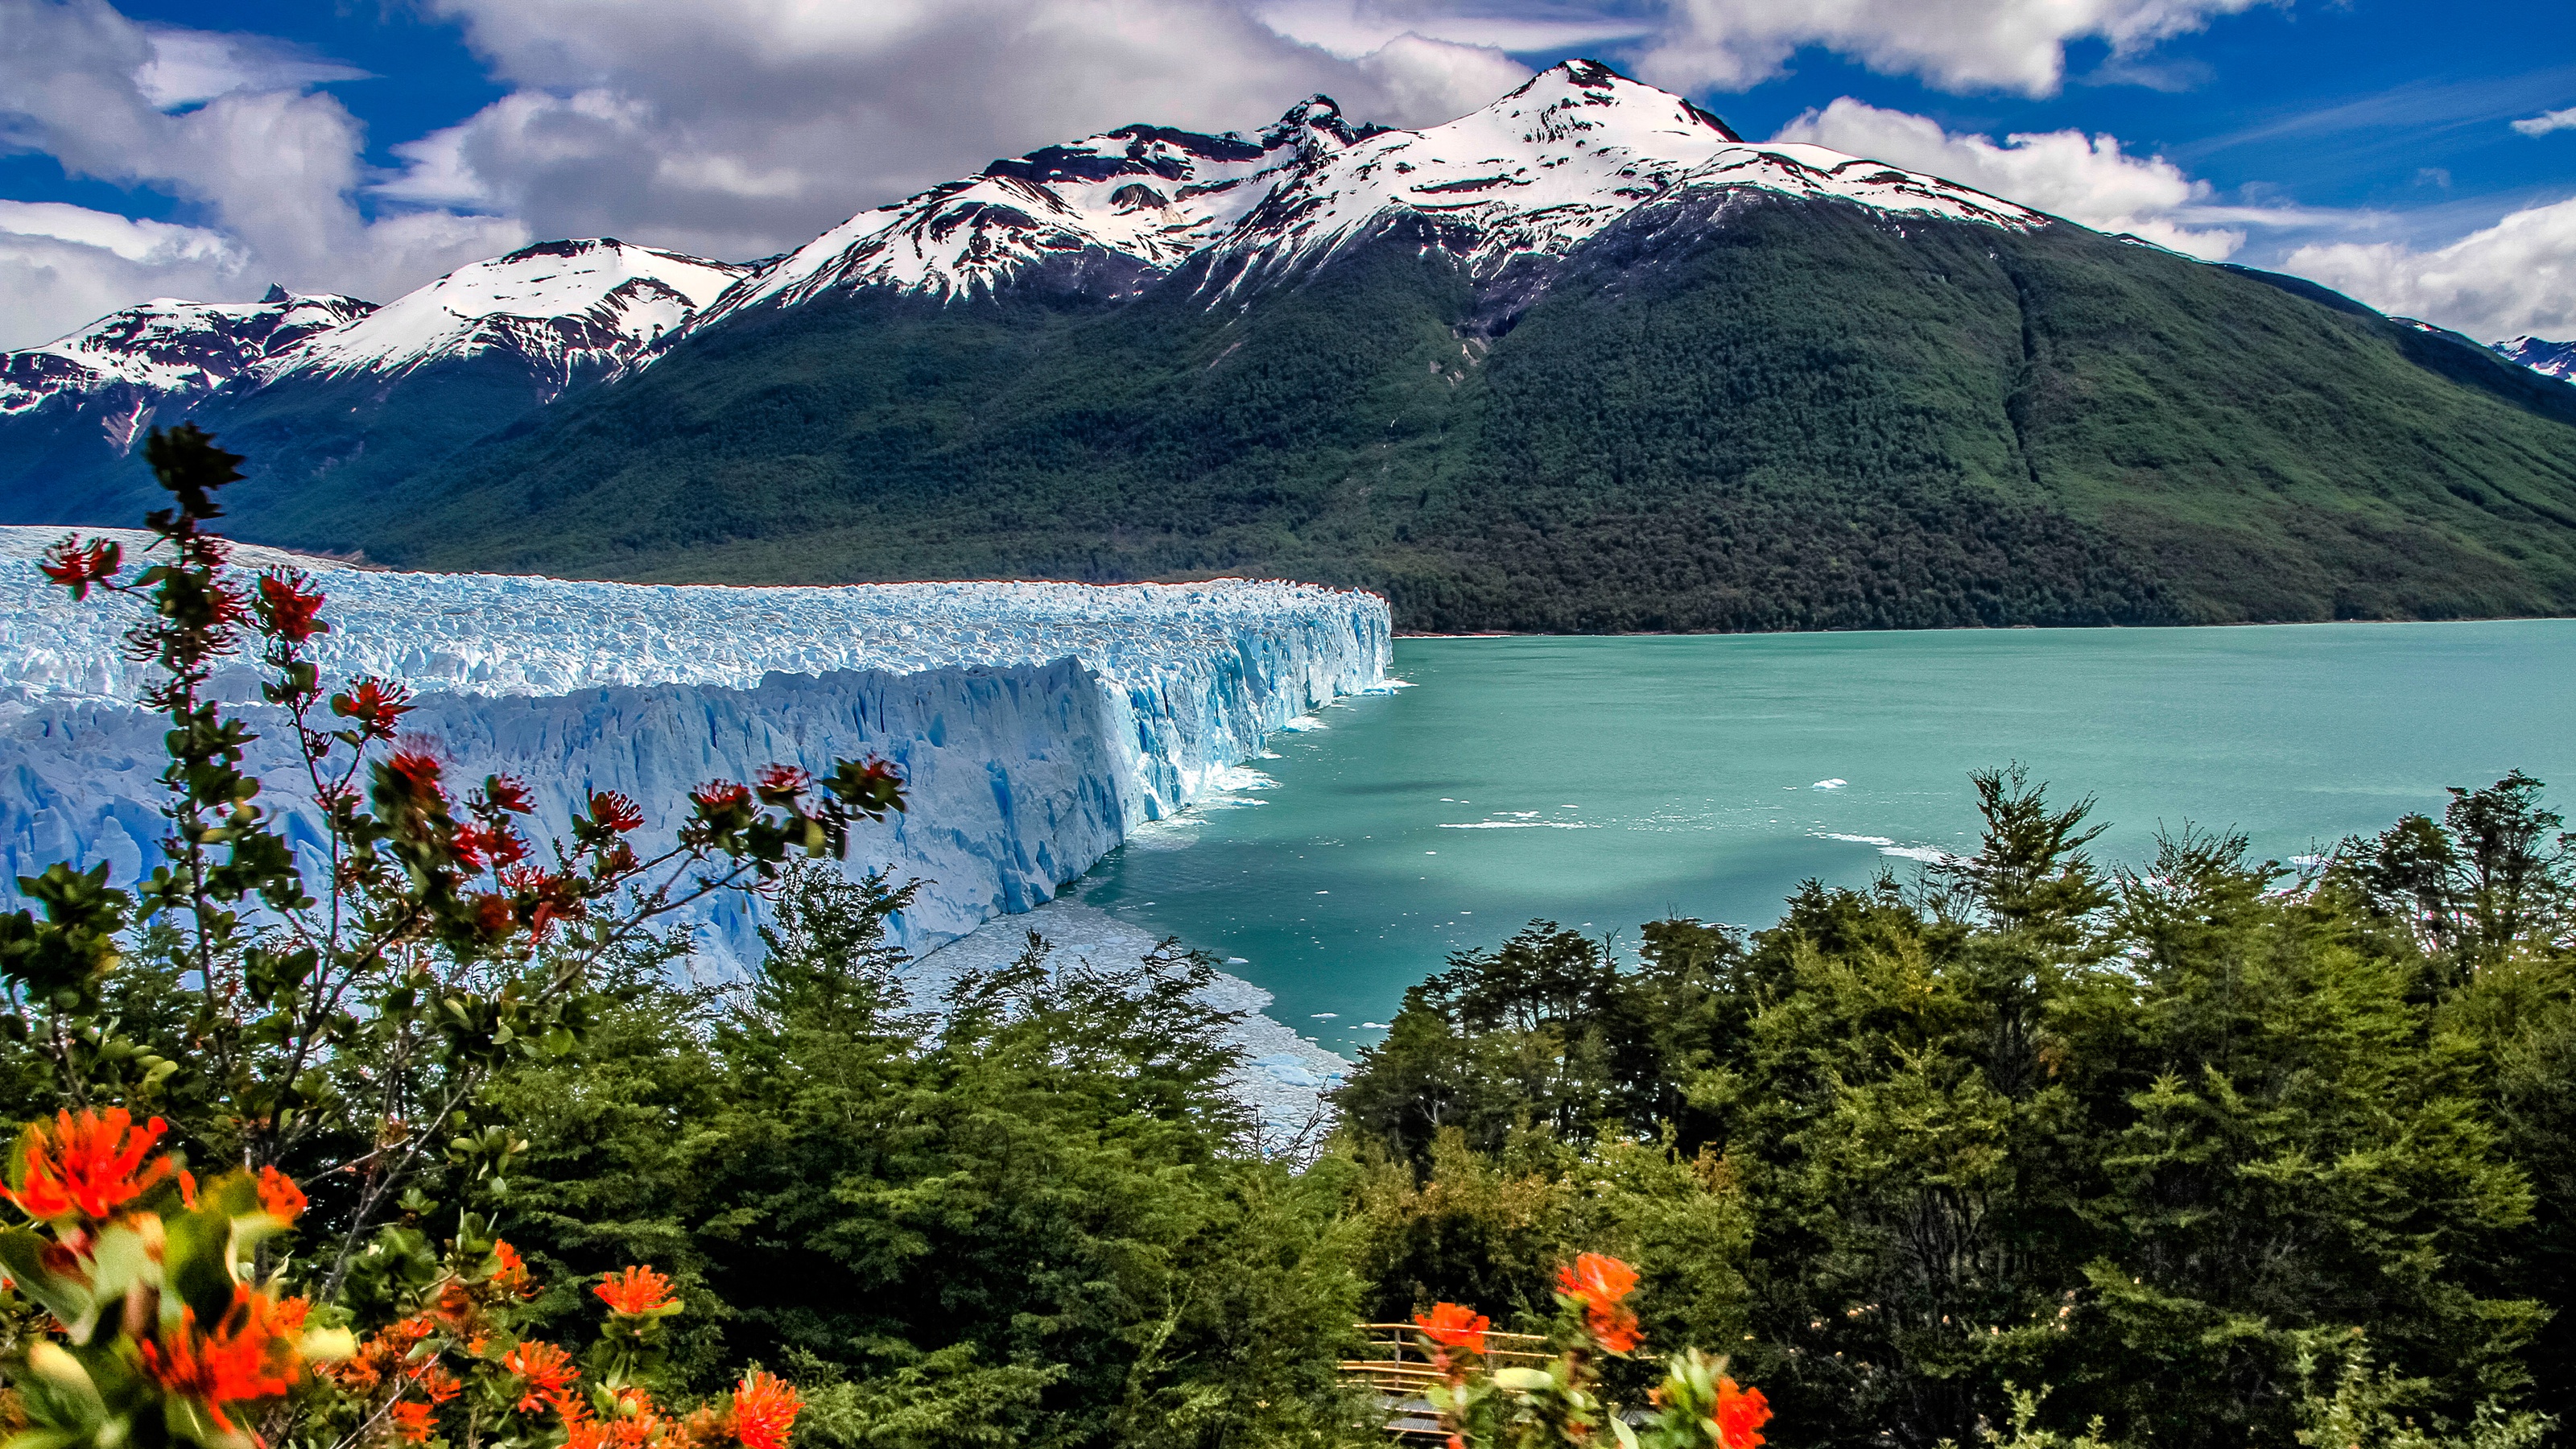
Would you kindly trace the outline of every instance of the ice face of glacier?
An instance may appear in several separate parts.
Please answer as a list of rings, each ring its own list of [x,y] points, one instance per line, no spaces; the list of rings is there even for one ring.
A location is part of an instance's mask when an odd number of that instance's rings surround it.
[[[1373,596],[1295,584],[1228,581],[1181,585],[927,584],[805,588],[658,587],[514,577],[390,574],[302,560],[329,594],[333,631],[316,642],[326,679],[375,673],[423,692],[411,724],[440,741],[458,778],[516,772],[537,788],[542,826],[559,831],[591,790],[625,790],[653,812],[705,778],[742,778],[773,759],[820,769],[833,758],[881,754],[905,771],[912,811],[853,838],[853,868],[887,864],[925,886],[897,927],[905,945],[925,947],[1045,901],[1140,823],[1174,813],[1260,749],[1262,735],[1336,696],[1382,687],[1390,637],[1385,603]],[[132,707],[145,676],[116,647],[137,606],[121,599],[77,604],[43,579],[32,560],[58,529],[0,529],[0,770],[14,785],[0,797],[0,879],[60,860],[107,863],[127,882],[157,859],[159,719]],[[256,676],[246,667],[218,675],[213,687],[269,736],[252,753],[272,801],[298,799],[275,712],[254,704]],[[738,910],[709,920],[718,953],[749,944],[749,922]],[[243,549],[235,563],[260,568],[287,556]],[[675,821],[655,818],[647,828],[664,840]]]

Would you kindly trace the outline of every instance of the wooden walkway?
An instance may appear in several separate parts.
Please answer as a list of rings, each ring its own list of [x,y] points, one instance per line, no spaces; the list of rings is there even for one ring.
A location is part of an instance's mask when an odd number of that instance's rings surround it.
[[[1439,1441],[1446,1437],[1427,1398],[1427,1389],[1443,1378],[1419,1340],[1417,1325],[1409,1323],[1371,1323],[1358,1326],[1366,1341],[1367,1357],[1339,1362],[1338,1369],[1347,1378],[1363,1382],[1378,1393],[1388,1415],[1387,1432],[1399,1441]],[[1496,1366],[1539,1366],[1549,1361],[1541,1335],[1487,1332],[1486,1363]]]

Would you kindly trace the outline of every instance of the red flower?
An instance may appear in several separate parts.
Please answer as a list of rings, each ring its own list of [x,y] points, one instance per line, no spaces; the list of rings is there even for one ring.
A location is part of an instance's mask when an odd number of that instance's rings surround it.
[[[591,817],[595,823],[610,830],[622,833],[638,829],[644,823],[640,807],[631,799],[619,792],[599,792],[592,795],[590,802]]]
[[[214,622],[219,626],[237,625],[251,616],[251,605],[249,597],[229,583],[218,581],[207,590],[207,597]]]
[[[516,930],[517,918],[514,903],[508,896],[488,892],[476,894],[468,899],[473,909],[477,929],[488,936],[502,936]]]
[[[501,1361],[504,1369],[522,1380],[526,1390],[516,1406],[523,1412],[536,1410],[563,1396],[568,1386],[580,1376],[568,1353],[560,1347],[542,1341],[528,1340],[513,1346]]]
[[[415,1444],[426,1443],[435,1429],[435,1414],[430,1405],[406,1401],[392,1405],[390,1411],[390,1423],[396,1436],[404,1442]]]
[[[436,1405],[443,1405],[457,1396],[462,1390],[462,1383],[435,1360],[421,1365],[412,1372],[412,1377],[430,1403]]]
[[[398,750],[381,768],[411,802],[423,807],[446,798],[439,782],[443,766],[435,756],[420,748]]]
[[[532,1287],[529,1272],[519,1251],[505,1241],[496,1239],[492,1249],[499,1265],[489,1280],[495,1287],[515,1295],[525,1295]]]
[[[1587,1330],[1601,1349],[1611,1353],[1629,1353],[1643,1340],[1635,1314],[1621,1302],[1635,1288],[1639,1278],[1631,1267],[1618,1259],[1589,1252],[1579,1255],[1574,1265],[1559,1268],[1558,1293],[1582,1307]]]
[[[493,775],[486,780],[486,795],[492,805],[503,811],[516,814],[532,814],[536,804],[527,783],[519,777],[508,775]]]
[[[167,1129],[163,1119],[154,1116],[138,1131],[123,1108],[108,1108],[103,1114],[84,1109],[77,1117],[60,1111],[50,1135],[41,1119],[28,1125],[21,1137],[21,1180],[0,1192],[36,1220],[51,1222],[77,1215],[102,1222],[170,1173],[174,1165],[166,1155],[145,1164],[144,1157]]]
[[[363,735],[372,738],[390,738],[400,717],[411,710],[409,688],[403,684],[370,677],[357,680],[346,692],[334,695],[329,703],[333,713],[357,722]]]
[[[458,827],[452,841],[452,847],[460,864],[470,870],[479,869],[487,863],[495,867],[509,867],[525,859],[528,852],[527,842],[514,831],[504,826],[477,827],[471,824]]]
[[[72,589],[76,598],[85,598],[89,585],[112,577],[121,565],[121,545],[111,540],[95,540],[84,545],[75,536],[67,536],[46,550],[39,568],[56,583]]]
[[[811,776],[805,769],[789,765],[772,764],[763,768],[759,777],[758,793],[765,803],[783,805],[792,801],[803,793],[810,786]]]
[[[1424,1336],[1443,1348],[1460,1349],[1476,1354],[1485,1353],[1489,1318],[1461,1305],[1444,1302],[1438,1304],[1428,1315],[1416,1314],[1415,1321]]]
[[[792,1387],[765,1371],[753,1371],[743,1379],[735,1392],[732,1417],[735,1436],[746,1449],[785,1449],[793,1423],[802,1407],[799,1395]]]
[[[293,1181],[272,1166],[262,1168],[258,1183],[258,1192],[263,1210],[271,1216],[288,1223],[294,1222],[308,1204],[306,1196]]]
[[[279,570],[264,574],[259,581],[257,607],[269,633],[291,644],[300,644],[330,628],[317,616],[326,596],[311,587],[311,579],[299,571]]]
[[[723,781],[710,781],[692,790],[691,799],[705,813],[712,814],[732,809],[748,802],[752,793],[749,788],[737,782]]]
[[[614,1313],[635,1316],[650,1314],[670,1304],[671,1279],[648,1266],[637,1266],[610,1274],[593,1291]]]
[[[1717,1406],[1711,1421],[1717,1430],[1720,1449],[1757,1449],[1766,1441],[1758,1429],[1773,1416],[1764,1395],[1758,1388],[1742,1389],[1730,1378],[1720,1376],[1717,1388]]]
[[[169,1394],[202,1401],[219,1428],[234,1429],[225,1406],[279,1396],[290,1390],[302,1367],[294,1339],[303,1318],[303,1301],[274,1302],[244,1286],[236,1286],[232,1305],[211,1334],[198,1329],[193,1309],[182,1309],[180,1323],[155,1342],[147,1341],[137,1346],[143,1372]]]

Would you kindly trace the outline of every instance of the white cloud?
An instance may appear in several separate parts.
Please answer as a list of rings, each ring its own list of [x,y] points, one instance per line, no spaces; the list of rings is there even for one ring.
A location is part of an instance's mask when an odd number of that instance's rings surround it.
[[[1,0],[0,131],[12,145],[53,155],[69,174],[152,188],[185,202],[200,225],[159,232],[156,224],[19,202],[1,270],[13,296],[0,315],[0,347],[38,342],[113,308],[159,294],[215,300],[255,296],[270,283],[384,297],[526,240],[525,230],[509,218],[441,216],[369,219],[354,204],[361,181],[362,127],[334,97],[301,89],[324,63],[260,39],[146,29],[98,0]]]
[[[2533,334],[2558,340],[2576,336],[2576,198],[2515,211],[2495,224],[2446,245],[2424,250],[2401,243],[2343,243],[2302,246],[2287,257],[2285,268],[2342,290],[2386,312],[2423,319],[2486,340]]]
[[[2045,96],[2062,86],[2068,43],[2084,39],[2108,42],[2115,60],[2129,61],[2160,41],[2203,28],[2212,17],[2242,12],[2268,0],[1665,0],[1665,26],[1637,54],[1643,77],[1672,88],[1744,89],[1780,73],[1796,50],[1816,45],[1888,74],[1910,75],[1953,91],[1993,90]]]
[[[1654,22],[1634,15],[1606,14],[1560,6],[1515,11],[1501,8],[1458,9],[1437,0],[1266,0],[1253,6],[1253,12],[1269,29],[1351,60],[1375,52],[1404,35],[1508,52],[1548,51],[1633,41],[1653,33]]]
[[[2208,204],[2213,189],[2162,157],[2129,155],[2116,137],[2068,131],[2010,134],[2000,144],[1985,135],[1949,133],[1928,117],[1877,108],[1847,97],[1791,120],[1776,139],[1814,143],[1933,174],[2102,230],[2132,234],[2207,260],[2231,256],[2247,239],[2241,226],[2210,226],[2207,222],[2264,218],[2271,214],[2255,208],[2217,208]]]
[[[2537,116],[2514,120],[2511,124],[2512,129],[2525,136],[2536,137],[2559,130],[2576,129],[2576,106],[2566,109],[2545,112]]]
[[[206,229],[123,216],[63,203],[33,203],[0,199],[0,233],[23,237],[41,237],[104,250],[126,261],[156,265],[192,262],[238,267],[243,258],[237,245],[220,233]]]
[[[436,11],[463,22],[470,43],[515,91],[455,126],[396,149],[408,166],[378,194],[424,204],[481,206],[521,217],[540,235],[613,234],[712,255],[747,259],[798,245],[853,213],[1038,147],[1136,121],[1208,131],[1259,127],[1317,90],[1334,95],[1354,118],[1404,124],[1446,120],[1490,101],[1529,73],[1490,46],[1402,29],[1347,57],[1277,33],[1232,0],[873,0],[870,4],[814,5],[805,0],[432,0]]]
[[[135,72],[134,81],[147,99],[160,108],[173,109],[241,91],[292,90],[323,83],[367,78],[368,73],[275,39],[255,35],[146,26],[152,57]]]
[[[207,297],[239,290],[241,279],[236,261],[215,248],[156,247],[151,232],[118,234],[113,224],[126,220],[94,212],[95,223],[51,217],[29,221],[13,209],[31,204],[9,203],[10,211],[0,212],[0,347],[29,346],[66,335],[121,307],[156,296]],[[87,231],[95,241],[59,235],[67,231]]]

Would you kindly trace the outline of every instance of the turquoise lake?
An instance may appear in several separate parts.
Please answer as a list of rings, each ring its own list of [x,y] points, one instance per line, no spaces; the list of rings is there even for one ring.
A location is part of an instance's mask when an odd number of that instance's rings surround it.
[[[1634,939],[1638,923],[1673,914],[1763,926],[1804,877],[1858,886],[1886,867],[1909,876],[1929,852],[1973,850],[1977,826],[1968,772],[2019,760],[2061,800],[2098,796],[2098,859],[2141,862],[2160,823],[2242,828],[2260,854],[2287,859],[2443,804],[2445,785],[2487,785],[2516,767],[2551,783],[2550,802],[2576,817],[2576,620],[2479,623],[1658,637],[1397,640],[1392,673],[1412,687],[1320,711],[1317,728],[1274,735],[1261,769],[1273,782],[1140,831],[1070,891],[1122,919],[1233,959],[1227,969],[1276,993],[1271,1013],[1342,1053],[1373,1043],[1404,991],[1458,949],[1493,945],[1536,916]]]

